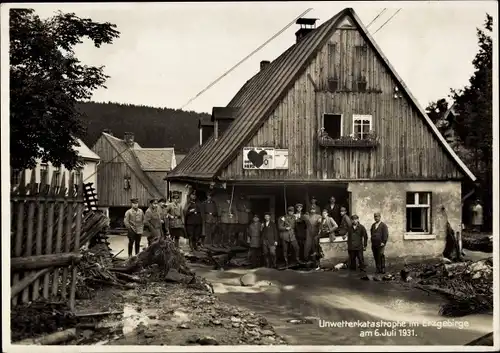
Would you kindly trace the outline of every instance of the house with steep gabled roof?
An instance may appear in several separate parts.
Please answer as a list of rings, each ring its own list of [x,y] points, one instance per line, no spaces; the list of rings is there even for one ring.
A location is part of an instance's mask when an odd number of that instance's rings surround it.
[[[140,207],[147,207],[151,198],[163,198],[167,193],[164,175],[176,167],[176,158],[174,148],[142,148],[134,139],[134,133],[127,132],[122,139],[116,137],[108,130],[101,134],[92,149],[97,154],[101,157],[101,164],[98,169],[97,178],[99,186],[98,192],[99,208],[108,210],[112,222],[116,219],[121,219],[132,198],[138,198]]]
[[[368,229],[373,222],[373,214],[378,211],[389,228],[390,237],[385,256],[427,256],[441,254],[444,248],[446,221],[450,222],[453,229],[461,230],[461,182],[477,179],[448,144],[417,101],[353,10],[349,8],[340,12],[316,28],[316,19],[298,19],[301,28],[296,32],[296,43],[273,61],[263,61],[257,74],[248,80],[226,107],[215,107],[212,114],[213,129],[206,132],[200,124],[200,141],[166,178],[173,188],[190,183],[201,194],[214,186],[220,202],[236,199],[240,193],[250,199],[252,212],[261,215],[268,210],[277,218],[284,214],[286,207],[298,202],[308,205],[313,195],[323,207],[332,196],[352,214],[356,214]],[[346,239],[336,239],[332,243],[325,238],[324,253],[331,257],[345,258]]]

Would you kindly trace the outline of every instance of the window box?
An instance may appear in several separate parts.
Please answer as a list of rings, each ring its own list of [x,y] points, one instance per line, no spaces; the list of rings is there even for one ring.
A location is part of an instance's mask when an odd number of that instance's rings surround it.
[[[326,133],[322,133],[318,138],[319,145],[323,147],[353,148],[374,148],[378,146],[378,142],[376,136],[372,133],[363,137],[365,138],[357,138],[353,136],[343,136],[339,138],[335,139],[331,138]]]

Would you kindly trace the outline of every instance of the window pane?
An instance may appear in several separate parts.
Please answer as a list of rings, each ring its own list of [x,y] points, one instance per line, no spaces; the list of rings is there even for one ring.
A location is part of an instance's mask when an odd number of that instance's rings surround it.
[[[428,208],[423,208],[419,210],[421,210],[422,228],[424,232],[429,232],[429,225],[428,212]]]
[[[406,195],[406,204],[409,205],[414,205],[415,203],[415,193],[411,192],[407,192]]]
[[[369,127],[370,121],[368,120],[363,120],[363,125],[368,125]]]
[[[365,134],[369,132],[370,130],[370,126],[368,125],[363,125],[363,131]]]
[[[421,208],[408,208],[407,211],[407,231],[410,232],[426,232],[425,228],[426,228],[424,224],[426,220],[426,216],[424,219],[423,213]]]

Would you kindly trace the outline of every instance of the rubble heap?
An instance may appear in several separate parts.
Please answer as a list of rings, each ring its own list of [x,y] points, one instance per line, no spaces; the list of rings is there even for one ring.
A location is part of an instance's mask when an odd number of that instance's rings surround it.
[[[436,292],[441,294],[448,299],[448,303],[442,306],[440,314],[444,316],[455,317],[476,313],[490,312],[493,307],[493,262],[492,257],[484,260],[429,266],[422,271],[414,274],[417,279],[417,286],[422,289]]]
[[[473,236],[467,236],[465,233],[462,238],[462,244],[463,248],[468,250],[475,251],[479,251],[489,253],[493,253],[493,241],[491,236],[484,236],[480,238]]]
[[[12,334],[11,339],[14,342],[22,340],[26,338],[54,332],[61,328],[67,328],[75,326],[77,322],[77,318],[71,312],[66,303],[52,302],[43,299],[38,301],[16,306],[11,309],[11,330]]]

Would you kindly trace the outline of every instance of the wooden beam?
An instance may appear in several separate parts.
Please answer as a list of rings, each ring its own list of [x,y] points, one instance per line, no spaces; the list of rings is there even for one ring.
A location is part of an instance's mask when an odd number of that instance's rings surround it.
[[[78,253],[60,253],[58,254],[42,255],[23,257],[19,257],[11,258],[11,271],[16,272],[30,270],[35,270],[44,269],[50,267],[63,267],[79,263],[82,257],[82,255]]]

